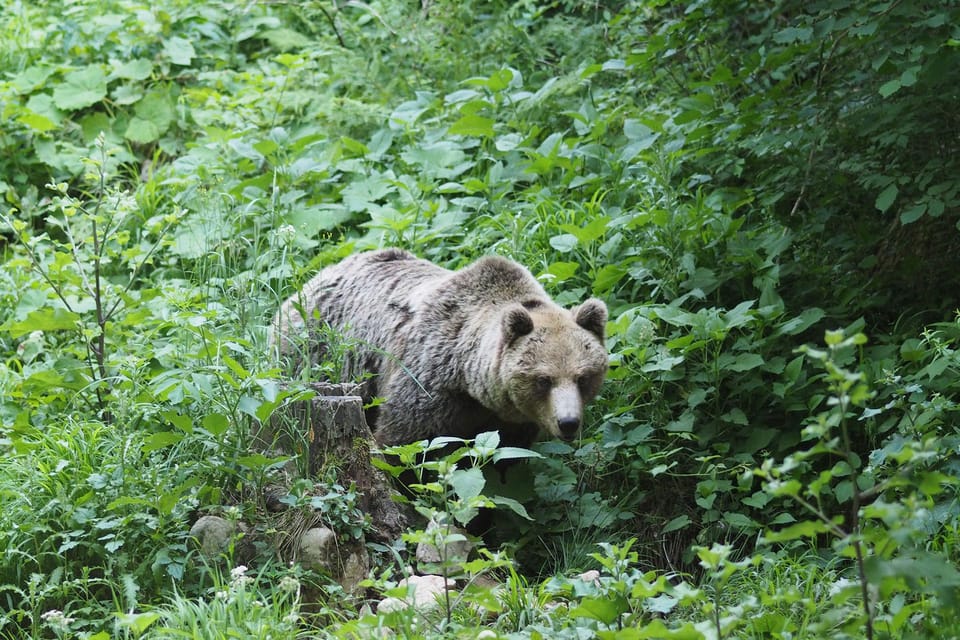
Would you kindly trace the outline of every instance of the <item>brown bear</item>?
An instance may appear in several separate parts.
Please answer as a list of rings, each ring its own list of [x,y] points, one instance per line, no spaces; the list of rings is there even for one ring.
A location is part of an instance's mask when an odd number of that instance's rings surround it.
[[[582,425],[584,405],[596,397],[608,367],[604,338],[607,310],[604,302],[592,298],[569,311],[553,302],[536,279],[521,265],[499,256],[488,256],[459,271],[450,271],[396,248],[356,254],[323,270],[307,282],[301,293],[286,300],[274,318],[275,340],[281,356],[293,357],[305,337],[311,363],[323,358],[323,324],[358,344],[345,365],[344,377],[372,374],[367,394],[386,399],[369,419],[377,442],[386,447],[445,435],[471,439],[483,431],[499,431],[502,444],[527,447],[542,433],[572,441]]]

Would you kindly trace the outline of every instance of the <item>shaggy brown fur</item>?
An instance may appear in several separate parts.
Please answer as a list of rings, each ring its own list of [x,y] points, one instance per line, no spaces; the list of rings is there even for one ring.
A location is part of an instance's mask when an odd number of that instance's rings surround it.
[[[355,255],[323,270],[306,284],[302,292],[284,303],[273,320],[281,356],[295,353],[296,335],[305,336],[313,351],[309,356],[314,363],[324,355],[318,331],[323,323],[361,344],[346,365],[345,375],[374,374],[369,394],[387,398],[370,423],[381,445],[401,444],[443,435],[471,438],[484,431],[499,430],[503,444],[528,447],[540,432],[569,440],[575,438],[582,422],[583,406],[597,394],[608,365],[603,341],[607,310],[603,302],[592,298],[570,311],[556,305],[526,268],[501,257],[488,256],[454,273],[400,250],[390,249]]]

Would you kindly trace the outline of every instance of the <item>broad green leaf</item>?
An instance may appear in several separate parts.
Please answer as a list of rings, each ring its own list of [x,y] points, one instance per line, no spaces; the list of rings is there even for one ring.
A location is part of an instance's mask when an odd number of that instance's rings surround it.
[[[154,122],[137,117],[133,117],[130,121],[124,135],[125,138],[136,143],[145,144],[158,140],[161,134],[161,130]]]
[[[484,83],[490,90],[496,92],[501,91],[512,85],[517,86],[522,86],[522,77],[518,71],[510,68],[503,68],[493,73]]]
[[[822,319],[825,314],[823,310],[819,308],[814,307],[806,309],[798,316],[788,320],[778,327],[777,332],[779,334],[796,335],[804,331],[814,324]]]
[[[185,434],[176,432],[166,431],[152,434],[145,441],[143,445],[143,452],[148,453],[165,448],[172,445],[177,444],[183,440]]]
[[[285,221],[296,229],[298,233],[307,238],[312,238],[324,231],[329,231],[350,220],[354,216],[349,209],[341,205],[331,203],[331,204],[308,207],[296,208],[284,217]]]
[[[878,91],[881,96],[885,98],[899,91],[902,85],[899,77],[891,80],[881,85]]]
[[[168,410],[161,413],[163,417],[177,428],[187,433],[193,433],[193,421],[191,417],[173,410]]]
[[[258,453],[253,455],[241,456],[236,459],[236,462],[242,466],[254,470],[261,470],[283,459],[284,458],[271,458]]]
[[[100,133],[110,132],[114,123],[107,114],[98,111],[90,114],[81,119],[80,124],[84,141],[89,144],[95,140]]]
[[[809,27],[788,27],[777,32],[774,36],[774,40],[781,44],[791,44],[795,42],[809,42],[813,34],[813,29]]]
[[[611,625],[624,613],[629,611],[630,605],[625,596],[618,593],[613,593],[605,597],[600,596],[583,598],[578,606],[571,610],[569,614],[574,617],[582,617],[596,620],[606,625]]]
[[[622,282],[627,272],[625,268],[619,264],[606,264],[597,273],[593,285],[593,292],[598,295],[606,293],[614,288],[618,283]]]
[[[624,123],[624,133],[630,141],[623,149],[620,154],[619,159],[622,162],[630,162],[638,154],[643,151],[652,147],[659,138],[661,134],[646,125],[635,120],[628,119]]]
[[[448,128],[449,135],[460,135],[482,137],[491,137],[495,134],[493,127],[495,120],[474,114],[464,116]]]
[[[468,469],[457,469],[451,474],[450,481],[451,486],[460,499],[466,501],[472,498],[479,496],[485,485],[485,480],[482,470],[478,467],[472,467]]]
[[[902,72],[900,78],[901,86],[906,87],[913,86],[917,81],[921,69],[921,65],[915,65],[908,68]]]
[[[760,528],[756,522],[744,514],[737,512],[723,512],[723,520],[733,527],[741,531],[748,530],[755,530]]]
[[[527,520],[532,520],[532,518],[521,503],[514,499],[502,496],[494,496],[491,499],[496,506],[508,509],[517,515]]]
[[[581,227],[575,225],[567,224],[560,225],[561,230],[565,231],[570,234],[574,235],[580,243],[587,244],[596,240],[604,235],[610,222],[610,218],[605,215],[598,215],[591,218],[589,222]]]
[[[727,369],[737,372],[744,372],[763,365],[765,361],[759,354],[749,353],[742,354],[739,354],[727,367]]]
[[[927,203],[918,203],[902,211],[900,215],[900,220],[902,224],[910,224],[921,218],[927,210]]]
[[[553,248],[562,253],[567,253],[571,251],[576,247],[578,242],[577,237],[568,233],[554,236],[549,239],[549,243]]]
[[[138,81],[146,80],[152,73],[153,69],[153,65],[151,61],[143,58],[135,58],[124,62],[113,69],[111,77],[119,78]]]
[[[561,283],[576,275],[580,265],[578,262],[554,262],[549,265],[545,271],[538,276],[539,279],[550,280],[557,283]]]
[[[140,84],[129,83],[115,87],[111,92],[111,98],[114,104],[122,106],[133,104],[142,99],[144,94]]]
[[[760,542],[766,544],[791,541],[799,539],[815,538],[820,535],[832,531],[831,527],[819,520],[806,520],[776,531],[768,531],[761,537]]]
[[[44,308],[29,312],[25,320],[19,321],[10,321],[4,324],[0,329],[8,331],[14,339],[35,331],[49,331],[76,330],[81,317],[75,313],[62,308]]]
[[[57,128],[57,124],[45,116],[28,111],[28,112],[18,117],[16,121],[39,133],[44,133],[53,129]]]
[[[875,207],[882,212],[886,212],[893,203],[897,196],[899,191],[896,184],[890,184],[879,194],[875,202]]]
[[[83,68],[66,74],[62,82],[56,85],[53,94],[53,99],[56,106],[61,109],[72,111],[84,108],[101,101],[107,94],[107,79],[105,73],[100,65],[91,64]]]
[[[294,49],[302,48],[310,45],[313,41],[299,32],[288,28],[279,28],[262,31],[260,36],[265,39],[275,48],[281,51],[288,51]]]
[[[202,418],[201,424],[207,431],[216,436],[219,436],[226,432],[229,427],[229,420],[225,415],[218,413],[213,413],[207,415]]]
[[[45,84],[48,78],[55,72],[55,68],[51,66],[39,65],[34,65],[18,73],[12,78],[11,83],[15,91],[21,95],[28,94],[34,91]]]
[[[540,453],[527,449],[516,447],[501,447],[496,450],[492,456],[492,461],[497,462],[510,459],[541,458],[543,457]]]
[[[181,66],[189,66],[196,55],[195,49],[190,41],[184,38],[178,36],[174,36],[163,42],[163,51],[173,64]]]
[[[168,92],[164,90],[158,89],[149,92],[135,107],[135,117],[132,118],[124,135],[128,139],[134,142],[145,144],[156,140],[169,129],[174,117],[174,106]]]
[[[754,300],[746,300],[724,314],[724,321],[728,329],[747,325],[755,318],[750,311],[756,301]]]
[[[26,109],[35,114],[45,117],[58,126],[63,123],[63,112],[58,109],[55,105],[52,97],[45,93],[31,95],[26,104]]]
[[[477,435],[475,439],[475,447],[482,449],[495,449],[499,446],[500,440],[499,432],[495,431],[486,431],[488,432],[483,432]]]
[[[661,529],[660,533],[664,534],[681,529],[691,524],[691,520],[689,516],[684,514],[674,518],[670,521]]]
[[[142,613],[118,613],[117,618],[118,622],[122,627],[126,627],[133,630],[136,636],[139,636],[161,617],[159,613],[153,612],[146,612]]]

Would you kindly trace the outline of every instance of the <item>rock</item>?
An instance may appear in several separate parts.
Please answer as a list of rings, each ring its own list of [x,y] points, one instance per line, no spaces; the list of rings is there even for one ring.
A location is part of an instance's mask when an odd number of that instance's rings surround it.
[[[298,553],[299,560],[304,567],[335,576],[339,574],[339,567],[336,536],[333,531],[325,527],[314,527],[304,532],[299,542]]]
[[[367,578],[370,569],[369,562],[369,558],[362,543],[357,545],[359,548],[350,553],[343,562],[343,564],[338,581],[347,593],[351,595],[361,595],[364,588],[360,586],[360,582]]]
[[[416,560],[420,563],[438,564],[442,562],[455,563],[461,563],[467,560],[474,546],[465,530],[456,526],[446,526],[438,524],[435,520],[431,520],[426,529],[426,533],[430,534],[431,539],[453,537],[454,539],[439,547],[428,542],[419,542],[416,551]]]
[[[578,579],[584,582],[592,583],[597,586],[600,586],[600,582],[599,579],[601,575],[598,570],[589,570],[585,572],[578,575]]]
[[[455,583],[451,580],[435,575],[428,575],[424,576],[412,576],[400,581],[398,588],[406,587],[409,593],[405,598],[391,597],[386,598],[379,603],[377,609],[378,614],[401,610],[412,606],[420,612],[428,611],[441,606],[442,596],[445,590],[453,588]]]
[[[224,560],[229,556],[234,563],[242,564],[249,563],[256,553],[252,541],[248,538],[249,528],[245,523],[211,515],[206,515],[199,518],[190,529],[189,536],[194,542],[203,557],[210,561],[218,562]]]
[[[228,551],[231,542],[237,530],[236,523],[217,516],[206,515],[199,518],[190,529],[189,536],[194,539],[202,555],[209,559],[215,559]]]

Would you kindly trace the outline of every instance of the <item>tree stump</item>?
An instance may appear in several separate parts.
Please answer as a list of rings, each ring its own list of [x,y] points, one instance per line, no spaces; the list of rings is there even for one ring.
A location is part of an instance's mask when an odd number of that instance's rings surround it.
[[[406,528],[406,519],[393,497],[395,493],[389,477],[371,464],[373,436],[364,416],[360,385],[349,384],[313,383],[309,386],[317,395],[305,400],[292,402],[276,410],[269,422],[255,434],[255,440],[262,449],[278,449],[285,454],[305,458],[305,464],[300,465],[311,478],[321,475],[326,467],[333,465],[339,469],[339,483],[346,485],[354,483],[359,496],[359,508],[369,515],[372,527],[371,537],[385,543],[393,542]]]

